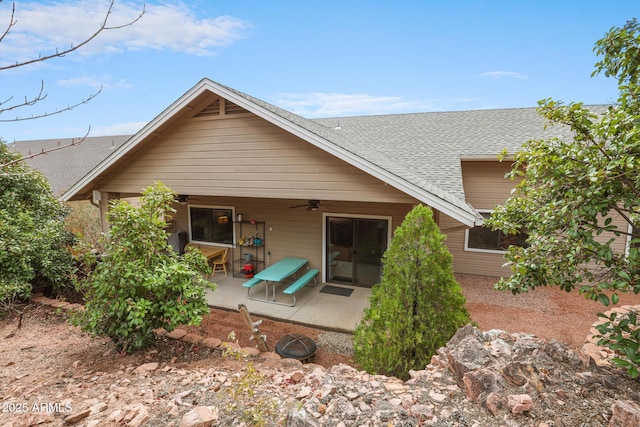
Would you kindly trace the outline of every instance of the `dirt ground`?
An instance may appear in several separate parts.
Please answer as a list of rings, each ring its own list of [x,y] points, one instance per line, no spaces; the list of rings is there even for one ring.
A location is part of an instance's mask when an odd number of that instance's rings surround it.
[[[481,330],[500,329],[509,332],[525,332],[547,339],[555,339],[576,348],[582,347],[592,325],[597,319],[597,314],[609,309],[596,302],[587,300],[576,291],[566,292],[556,288],[540,288],[528,293],[516,295],[506,292],[500,292],[493,289],[496,279],[488,277],[458,276],[464,294],[467,299],[467,307],[472,319]],[[190,332],[216,337],[224,341],[230,332],[234,330],[241,346],[255,346],[248,338],[250,334],[238,312],[213,309],[211,315],[205,318],[200,326],[188,328]],[[260,330],[266,336],[270,351],[284,334],[297,333],[316,339],[322,330],[263,318]],[[353,363],[349,356],[329,353],[319,349],[314,363],[326,366],[331,366],[337,363]],[[640,305],[640,295],[621,295],[619,305]],[[254,321],[261,319],[257,316],[251,316]]]
[[[224,355],[221,349],[211,349],[198,344],[191,344],[161,336],[152,348],[129,355],[118,354],[110,340],[88,336],[67,322],[65,312],[47,305],[31,304],[25,313],[22,327],[17,330],[17,319],[10,317],[0,318],[0,400],[4,404],[0,411],[0,425],[22,426],[41,424],[51,425],[59,422],[62,415],[54,412],[21,414],[24,420],[12,412],[16,399],[26,399],[30,402],[51,402],[62,405],[73,405],[74,411],[97,404],[115,393],[130,397],[108,401],[111,415],[128,408],[133,395],[139,400],[142,392],[148,393],[149,383],[129,383],[128,373],[146,364],[159,363],[162,372],[207,372],[212,369],[228,372],[241,372],[245,363],[232,356]],[[472,318],[481,330],[500,329],[510,332],[527,332],[546,339],[554,338],[576,348],[581,348],[593,323],[597,320],[596,313],[604,311],[599,304],[586,300],[577,293],[567,293],[554,289],[543,288],[527,294],[517,296],[493,291],[493,279],[470,277],[459,277]],[[342,363],[357,367],[349,351],[333,351],[349,347],[330,347],[322,337],[327,337],[342,342],[351,340],[351,336],[269,319],[262,319],[261,332],[266,335],[269,348],[273,350],[277,340],[287,333],[299,333],[310,337],[318,342],[318,350],[310,362],[329,368]],[[200,326],[186,328],[191,332],[225,341],[236,341],[242,347],[254,347],[255,343],[249,341],[250,332],[238,312],[213,309]],[[162,387],[176,391],[186,379],[178,375]],[[621,298],[621,304],[640,304],[640,296],[626,295]],[[167,425],[163,420],[151,425]],[[252,321],[259,321],[260,317],[252,315]],[[228,337],[233,331],[235,339]],[[153,381],[154,376],[144,381]]]
[[[533,334],[546,339],[556,339],[578,349],[583,345],[591,327],[597,319],[597,314],[607,310],[600,303],[588,300],[575,291],[568,293],[555,288],[539,288],[529,293],[514,295],[494,290],[495,278],[467,276],[457,276],[467,300],[467,306],[472,318],[481,330],[501,329],[510,332],[523,332]],[[228,336],[233,330],[240,346],[256,346],[249,340],[250,334],[238,312],[213,309],[211,315],[205,318],[200,326],[186,328],[190,331],[205,336],[217,337],[225,342]],[[305,335],[317,340],[322,330],[294,324],[280,322],[252,315],[252,321],[263,320],[259,330],[267,336],[268,349],[273,350],[276,343],[285,334],[296,333]],[[313,362],[328,367],[340,363],[355,365],[350,355],[328,352],[319,347]],[[640,305],[640,295],[621,295],[619,305]]]
[[[598,319],[597,314],[610,310],[613,306],[605,307],[598,302],[588,300],[577,291],[566,292],[556,288],[542,287],[530,292],[517,295],[493,290],[496,279],[467,276],[457,276],[467,300],[467,308],[473,319],[481,330],[501,329],[511,333],[516,332],[523,332],[532,334],[545,339],[555,339],[576,348],[581,348],[592,326]],[[628,294],[621,294],[619,303],[615,306],[640,305],[640,295]]]
[[[211,356],[211,352],[201,347],[163,338],[158,343],[157,347],[131,356],[123,356],[116,353],[108,340],[92,338],[65,322],[63,317],[50,307],[33,306],[25,317],[24,326],[17,331],[15,319],[10,318],[0,319],[0,368],[18,362],[15,358],[19,355],[32,362],[28,372],[36,383],[39,375],[47,376],[58,361],[64,364],[92,365],[95,369],[108,371],[110,366],[135,365],[151,359],[172,360],[177,364],[188,364]],[[554,338],[575,348],[580,348],[597,318],[597,314],[605,309],[598,303],[585,299],[576,292],[567,293],[553,288],[541,288],[526,294],[515,296],[493,290],[494,279],[465,276],[458,277],[467,300],[467,306],[472,318],[481,330],[501,329],[510,332],[521,332],[530,333],[546,339]],[[216,337],[223,341],[231,341],[229,335],[233,332],[239,345],[243,347],[255,347],[255,343],[249,340],[250,332],[238,312],[212,309],[210,315],[205,317],[201,325],[184,329],[208,337]],[[267,344],[272,351],[277,341],[285,334],[296,333],[305,335],[317,341],[319,336],[327,332],[320,329],[253,316],[252,321],[262,320],[260,331],[267,336]],[[320,346],[311,362],[328,367],[341,363],[345,363],[357,367],[351,355],[329,350]],[[640,295],[623,295],[619,305],[640,304]],[[44,369],[31,369],[41,363]]]

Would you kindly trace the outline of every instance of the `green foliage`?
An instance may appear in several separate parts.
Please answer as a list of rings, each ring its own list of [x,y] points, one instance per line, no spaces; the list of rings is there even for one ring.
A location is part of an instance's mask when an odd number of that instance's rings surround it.
[[[232,383],[225,391],[228,398],[225,404],[221,405],[224,411],[229,414],[238,414],[242,420],[249,425],[258,427],[270,425],[280,425],[281,420],[279,415],[281,408],[281,402],[272,396],[257,395],[255,391],[257,386],[264,383],[266,379],[264,375],[259,372],[252,363],[247,363],[241,372],[235,375]]]
[[[513,276],[501,280],[496,287],[518,293],[540,286],[554,285],[568,292],[579,286],[584,295],[605,305],[618,302],[618,294],[622,292],[640,292],[640,144],[640,106],[638,98],[638,77],[640,70],[640,29],[634,19],[621,28],[614,28],[596,43],[594,50],[603,57],[596,65],[595,75],[601,72],[618,79],[619,93],[618,104],[597,110],[584,107],[582,103],[567,104],[549,99],[540,101],[538,111],[551,125],[559,125],[571,131],[572,137],[565,139],[560,137],[528,141],[515,156],[510,178],[521,179],[513,196],[495,210],[487,225],[509,234],[525,228],[529,235],[527,248],[511,246],[505,255],[513,272]],[[612,344],[625,355],[638,346],[625,339],[610,339],[602,341]],[[627,252],[618,242],[628,240]]]
[[[366,372],[392,375],[404,379],[408,378],[408,371],[414,369],[424,369],[438,348],[446,344],[456,331],[470,321],[469,315],[464,306],[465,299],[454,276],[451,263],[452,257],[443,243],[444,237],[433,220],[430,208],[420,205],[412,210],[395,232],[389,247],[383,257],[383,274],[381,282],[373,287],[370,299],[370,307],[366,309],[362,322],[357,325],[354,337],[354,358]]]
[[[637,86],[640,68],[640,33],[637,20],[634,18],[626,23],[622,28],[613,27],[604,37],[596,42],[594,49],[597,55],[602,55],[603,59],[595,64],[596,69],[591,76],[604,72],[606,77],[616,77],[620,86],[633,85]]]
[[[640,328],[638,322],[637,312],[631,311],[625,314],[621,314],[613,312],[608,316],[605,314],[598,315],[607,321],[595,326],[599,333],[594,336],[599,337],[598,345],[605,346],[617,353],[619,356],[612,359],[613,363],[627,370],[629,377],[635,379],[639,377],[640,361]]]
[[[98,252],[102,252],[103,248],[103,235],[99,208],[93,205],[87,200],[85,201],[74,201],[67,204],[70,212],[65,221],[67,230],[75,236],[74,249],[80,246],[79,250],[84,246],[89,247]]]
[[[77,313],[74,323],[91,333],[110,337],[121,351],[131,352],[149,345],[155,338],[154,330],[162,327],[169,331],[180,325],[198,324],[209,311],[205,297],[205,288],[215,289],[214,285],[205,280],[202,275],[211,271],[204,257],[197,248],[188,248],[183,256],[176,254],[168,243],[165,229],[167,216],[174,211],[171,206],[175,196],[171,190],[160,182],[143,191],[140,207],[135,207],[123,200],[116,201],[110,207],[109,215],[110,229],[106,236],[105,252],[83,287],[87,300],[84,312]]]
[[[69,243],[69,235],[64,229],[64,219],[67,214],[67,208],[53,196],[47,180],[41,173],[31,168],[25,161],[21,160],[21,155],[10,151],[4,142],[0,140],[0,248],[0,305],[8,309],[17,301],[29,297],[32,291],[32,283],[36,280],[43,280],[58,288],[66,284],[71,266],[71,257],[65,246]]]
[[[499,286],[517,293],[540,286],[556,285],[567,291],[585,283],[592,283],[583,290],[591,298],[608,304],[609,294],[627,291],[639,292],[637,245],[632,245],[628,254],[615,248],[616,239],[627,235],[629,227],[637,221],[640,159],[640,139],[634,116],[618,107],[610,107],[599,117],[580,104],[566,105],[550,100],[540,102],[539,112],[553,123],[567,124],[574,132],[575,136],[571,142],[558,139],[528,141],[515,156],[511,178],[523,178],[516,188],[516,193],[501,206],[497,207],[487,224],[510,235],[524,228],[529,235],[527,248],[511,246],[506,255],[514,274],[510,277],[499,282]],[[632,235],[638,241],[640,236]]]

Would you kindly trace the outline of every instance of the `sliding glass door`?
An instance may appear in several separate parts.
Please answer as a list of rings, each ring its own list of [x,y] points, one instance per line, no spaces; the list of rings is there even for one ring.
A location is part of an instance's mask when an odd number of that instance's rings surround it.
[[[326,235],[326,261],[327,281],[367,287],[371,287],[380,280],[381,272],[381,258],[387,247],[389,228],[389,220],[377,218],[333,216],[327,216],[325,225]]]

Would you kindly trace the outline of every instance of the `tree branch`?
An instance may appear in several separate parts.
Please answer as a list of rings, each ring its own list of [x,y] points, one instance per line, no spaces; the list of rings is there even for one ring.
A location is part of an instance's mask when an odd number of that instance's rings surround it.
[[[93,34],[83,41],[76,45],[72,44],[70,48],[61,51],[57,49],[54,53],[23,61],[22,62],[18,61],[14,64],[4,66],[0,66],[0,71],[20,67],[39,62],[43,62],[56,57],[62,57],[69,53],[74,52],[94,39],[102,32],[117,29],[121,29],[132,25],[136,22],[141,19],[146,12],[146,7],[144,4],[141,12],[132,20],[122,25],[114,26],[108,26],[108,21],[113,9],[116,0],[111,0],[110,4],[103,20],[100,26]],[[4,33],[3,38],[17,22],[13,18],[13,12],[11,21]]]
[[[0,169],[5,168],[19,162],[36,157],[36,156],[43,155],[66,148],[73,146],[79,145],[86,140],[90,132],[90,126],[85,134],[85,135],[78,139],[73,139],[70,143],[62,145],[61,146],[59,141],[57,146],[49,149],[43,149],[39,152],[18,158],[6,163],[0,165]],[[3,173],[0,176],[8,176],[11,174]]]
[[[33,115],[27,117],[19,116],[8,119],[4,119],[0,118],[0,123],[7,122],[13,122],[31,120],[47,117],[71,110],[81,105],[88,103],[99,95],[102,90],[102,85],[99,90],[89,95],[88,97],[66,107],[52,112],[46,112],[41,114]],[[46,98],[47,94],[43,95],[44,91],[44,83],[42,80],[42,85],[38,95],[30,99],[25,98],[23,103],[14,105],[0,110],[0,114],[10,111],[17,108],[34,105],[38,102]],[[1,102],[0,106],[4,104]]]
[[[93,40],[100,34],[105,31],[125,28],[132,25],[142,18],[146,11],[146,7],[144,4],[139,14],[133,19],[124,24],[111,26],[109,24],[109,20],[112,16],[115,0],[111,0],[108,8],[102,21],[96,31],[91,35],[78,44],[72,44],[68,49],[60,50],[55,47],[55,52],[47,55],[40,55],[36,58],[29,59],[24,61],[18,61],[9,65],[0,66],[0,71],[7,70],[49,60],[50,59],[64,56],[79,49]],[[44,82],[42,82],[39,93],[35,96],[30,98],[25,96],[24,101],[13,104],[9,104],[15,97],[10,95],[6,100],[0,102],[0,115],[9,111],[25,107],[32,106],[45,99],[47,95],[44,91]],[[96,92],[91,94],[86,98],[64,108],[58,109],[53,112],[47,112],[24,117],[20,116],[9,119],[0,119],[0,122],[6,122],[32,120],[50,116],[72,110],[81,105],[86,104],[92,100],[101,93],[102,87]],[[15,3],[14,3],[9,21],[4,31],[0,36],[1,43],[15,26],[17,22],[15,18]]]
[[[0,44],[8,34],[13,26],[17,23],[17,20],[15,20],[15,3],[13,3],[12,6],[12,10],[9,22],[5,30],[0,37]],[[1,4],[2,0],[0,0]]]

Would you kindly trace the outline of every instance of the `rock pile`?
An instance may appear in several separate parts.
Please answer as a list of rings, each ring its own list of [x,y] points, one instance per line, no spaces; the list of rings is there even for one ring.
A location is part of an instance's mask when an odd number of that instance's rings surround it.
[[[183,427],[277,425],[296,427],[334,426],[530,426],[541,427],[598,426],[627,427],[640,425],[640,382],[627,379],[624,372],[605,366],[598,366],[583,354],[555,341],[546,341],[527,334],[510,334],[499,331],[482,332],[468,325],[459,331],[445,347],[441,348],[424,370],[412,371],[408,381],[380,375],[371,375],[346,365],[337,365],[330,369],[289,359],[281,359],[265,353],[249,356],[239,352],[222,364],[203,360],[199,366],[186,368],[152,361],[136,366],[123,366],[109,373],[92,371],[90,366],[73,365],[61,377],[30,389],[23,387],[18,379],[3,390],[4,401],[22,401],[59,402],[59,411],[39,414],[34,412],[8,418],[4,412],[0,424],[14,427],[42,425],[113,426],[178,426]]]
[[[606,360],[610,355],[589,341],[580,352],[554,340],[548,341],[526,334],[510,334],[503,331],[482,332],[470,325],[459,330],[446,346],[441,348],[424,370],[411,371],[409,381],[380,375],[371,375],[346,365],[338,365],[328,369],[312,363],[305,364],[293,359],[282,359],[277,355],[201,337],[178,329],[167,335],[174,342],[203,348],[211,358],[179,367],[172,361],[149,360],[142,364],[126,365],[101,373],[77,360],[41,383],[30,381],[29,371],[10,360],[0,371],[0,425],[8,427],[66,425],[89,427],[104,426],[177,426],[184,427],[278,425],[295,427],[336,426],[505,426],[559,427],[588,426],[626,427],[640,426],[640,382],[628,379],[624,371],[613,368]],[[322,346],[334,345],[352,351],[342,340],[334,340],[326,333],[327,342],[318,342]],[[19,350],[28,351],[37,346],[31,345]]]

